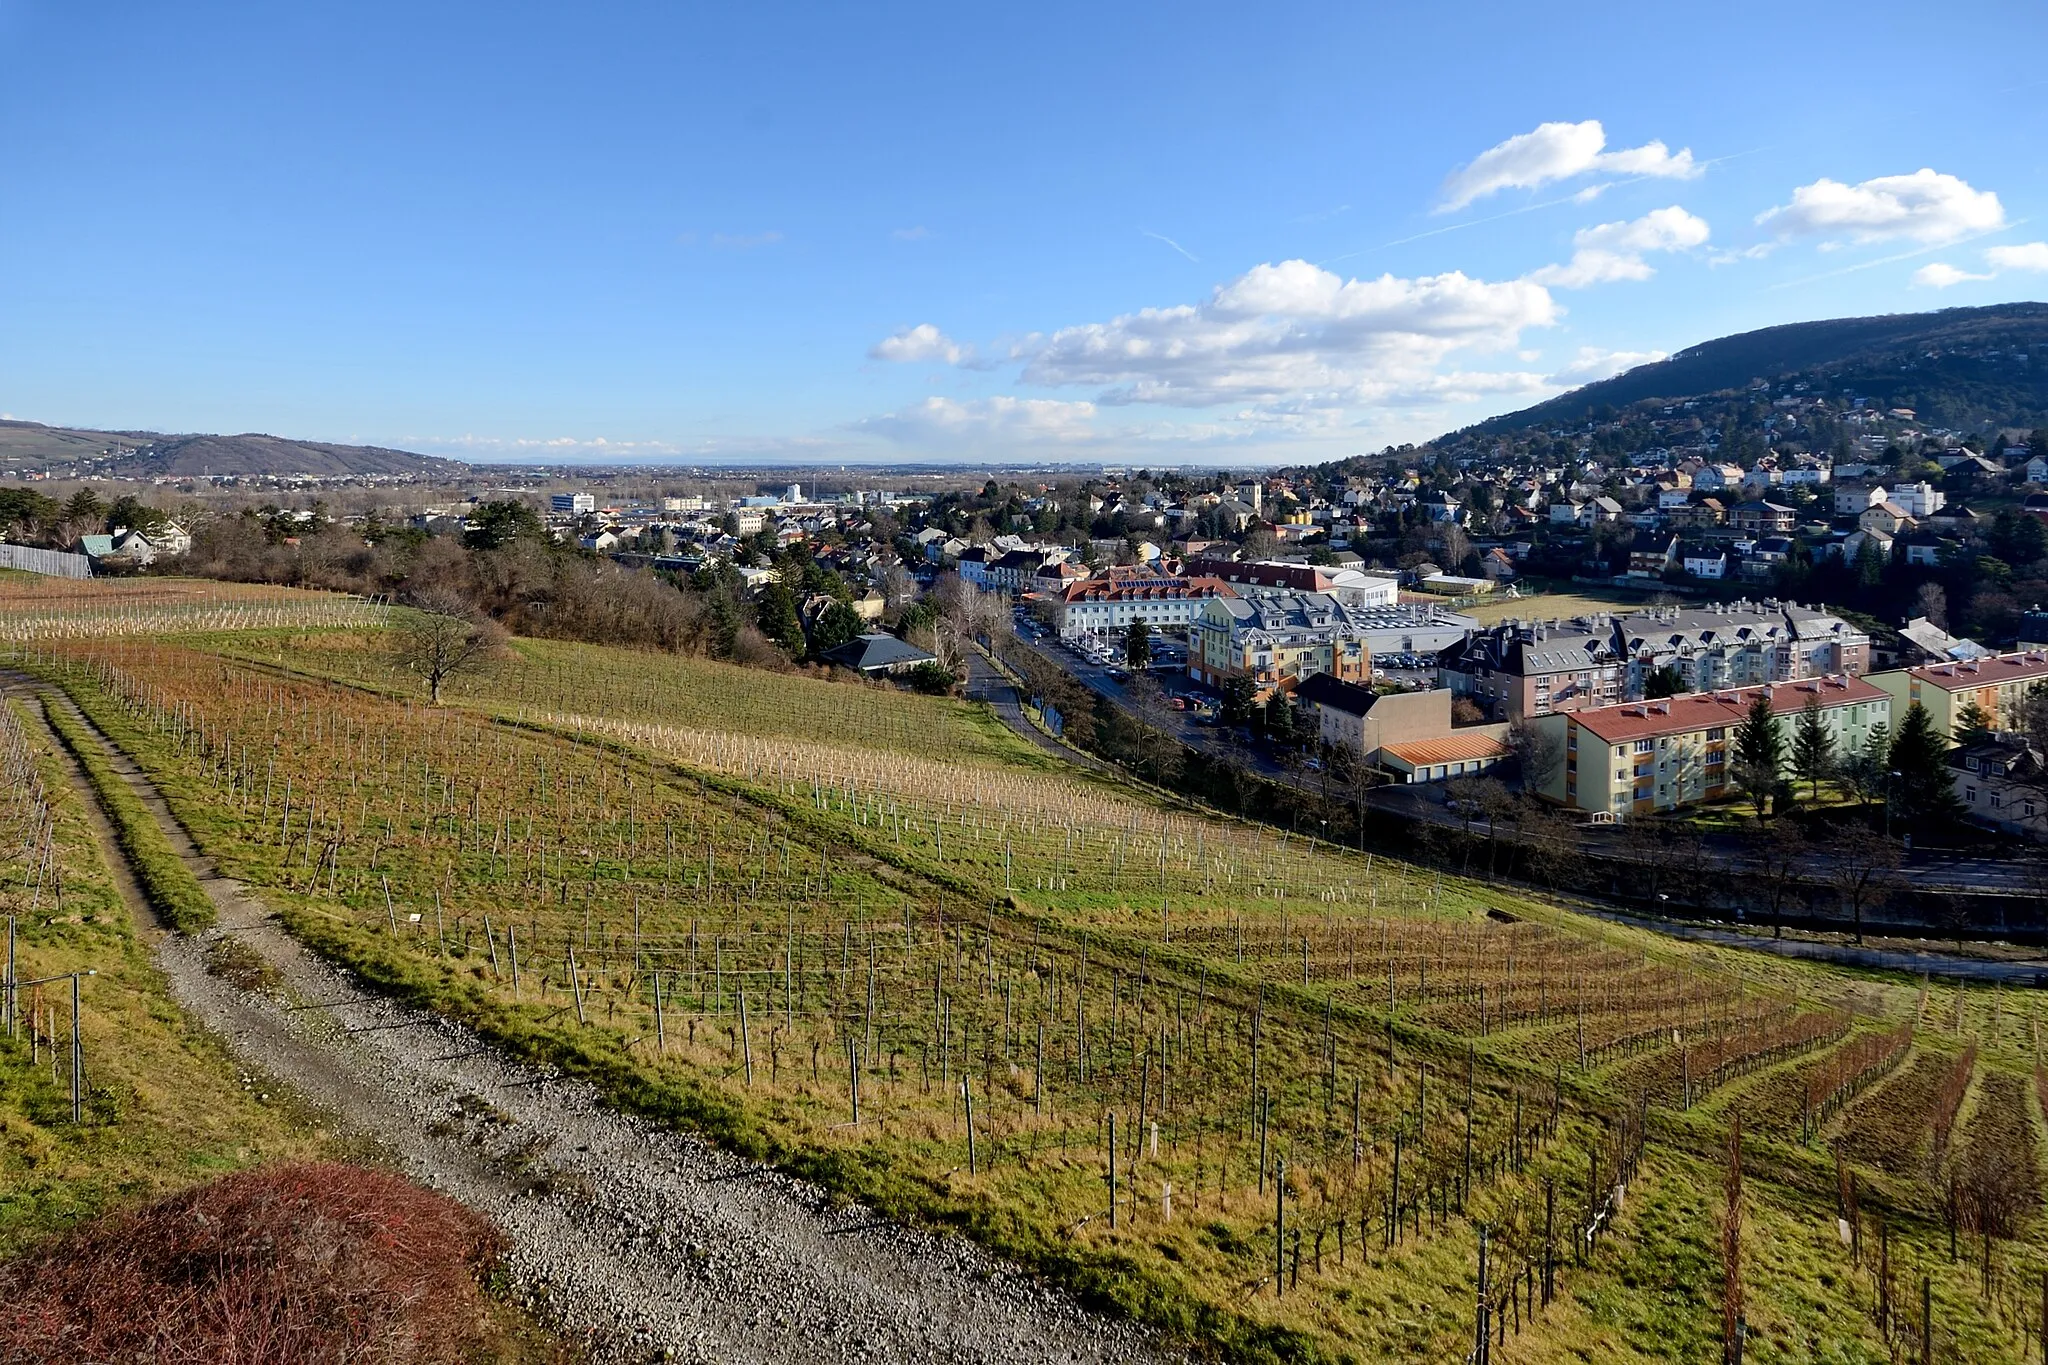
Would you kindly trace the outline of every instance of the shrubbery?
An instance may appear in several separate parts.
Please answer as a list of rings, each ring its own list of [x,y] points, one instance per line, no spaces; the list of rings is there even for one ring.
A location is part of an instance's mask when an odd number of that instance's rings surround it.
[[[302,1365],[306,1362],[404,1362],[408,1365],[447,1365],[473,1358],[486,1330],[486,1308],[476,1277],[502,1250],[502,1238],[484,1219],[442,1195],[419,1188],[393,1174],[339,1164],[309,1163],[274,1166],[237,1174],[130,1212],[108,1216],[52,1240],[0,1269],[0,1361],[234,1362],[238,1365]]]

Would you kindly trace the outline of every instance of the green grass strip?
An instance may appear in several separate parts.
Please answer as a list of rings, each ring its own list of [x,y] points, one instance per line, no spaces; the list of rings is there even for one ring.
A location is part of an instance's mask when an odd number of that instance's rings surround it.
[[[44,699],[44,716],[66,749],[80,764],[114,827],[115,839],[130,863],[146,897],[165,923],[178,932],[193,933],[216,923],[217,910],[183,860],[174,851],[155,818],[108,762],[101,746],[65,709]]]

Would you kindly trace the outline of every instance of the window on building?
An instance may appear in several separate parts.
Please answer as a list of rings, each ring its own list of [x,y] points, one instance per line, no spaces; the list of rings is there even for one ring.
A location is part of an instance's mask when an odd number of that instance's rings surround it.
[[[1975,786],[1966,786],[1965,791],[1965,802],[1971,804],[1976,804],[1977,794]]]
[[[1634,742],[1634,753],[1645,754],[1652,752],[1655,746],[1654,740],[1645,738]]]
[[[1706,737],[1708,741],[1719,741],[1725,739],[1725,727],[1710,727],[1706,732]]]

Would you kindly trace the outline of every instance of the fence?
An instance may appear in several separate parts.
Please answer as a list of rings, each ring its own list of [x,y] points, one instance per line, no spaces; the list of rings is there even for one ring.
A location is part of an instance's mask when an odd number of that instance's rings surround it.
[[[78,579],[88,579],[93,577],[91,561],[88,556],[39,548],[0,543],[0,568],[16,569],[46,575]]]

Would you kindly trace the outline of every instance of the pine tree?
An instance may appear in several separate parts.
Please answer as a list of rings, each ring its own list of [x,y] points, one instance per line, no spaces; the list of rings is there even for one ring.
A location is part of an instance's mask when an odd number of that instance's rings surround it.
[[[1810,783],[1811,799],[1817,800],[1819,782],[1832,775],[1835,768],[1834,739],[1826,724],[1819,695],[1813,694],[1808,697],[1801,711],[1794,733],[1791,759],[1793,770]]]
[[[1126,632],[1124,650],[1127,665],[1134,669],[1143,669],[1151,664],[1151,641],[1149,624],[1142,616],[1131,620]]]
[[[1988,734],[1992,728],[1991,718],[1973,696],[1957,713],[1954,724],[1956,743],[1964,745],[1972,743]]]
[[[1936,730],[1924,706],[1913,702],[1892,740],[1889,756],[1894,811],[1905,820],[1923,823],[1944,823],[1962,818],[1963,805],[1955,793],[1946,759],[1949,743]]]
[[[1779,774],[1785,763],[1785,742],[1783,732],[1772,710],[1767,689],[1761,689],[1735,734],[1732,776],[1748,797],[1759,820],[1764,817],[1770,798],[1779,783]]]

